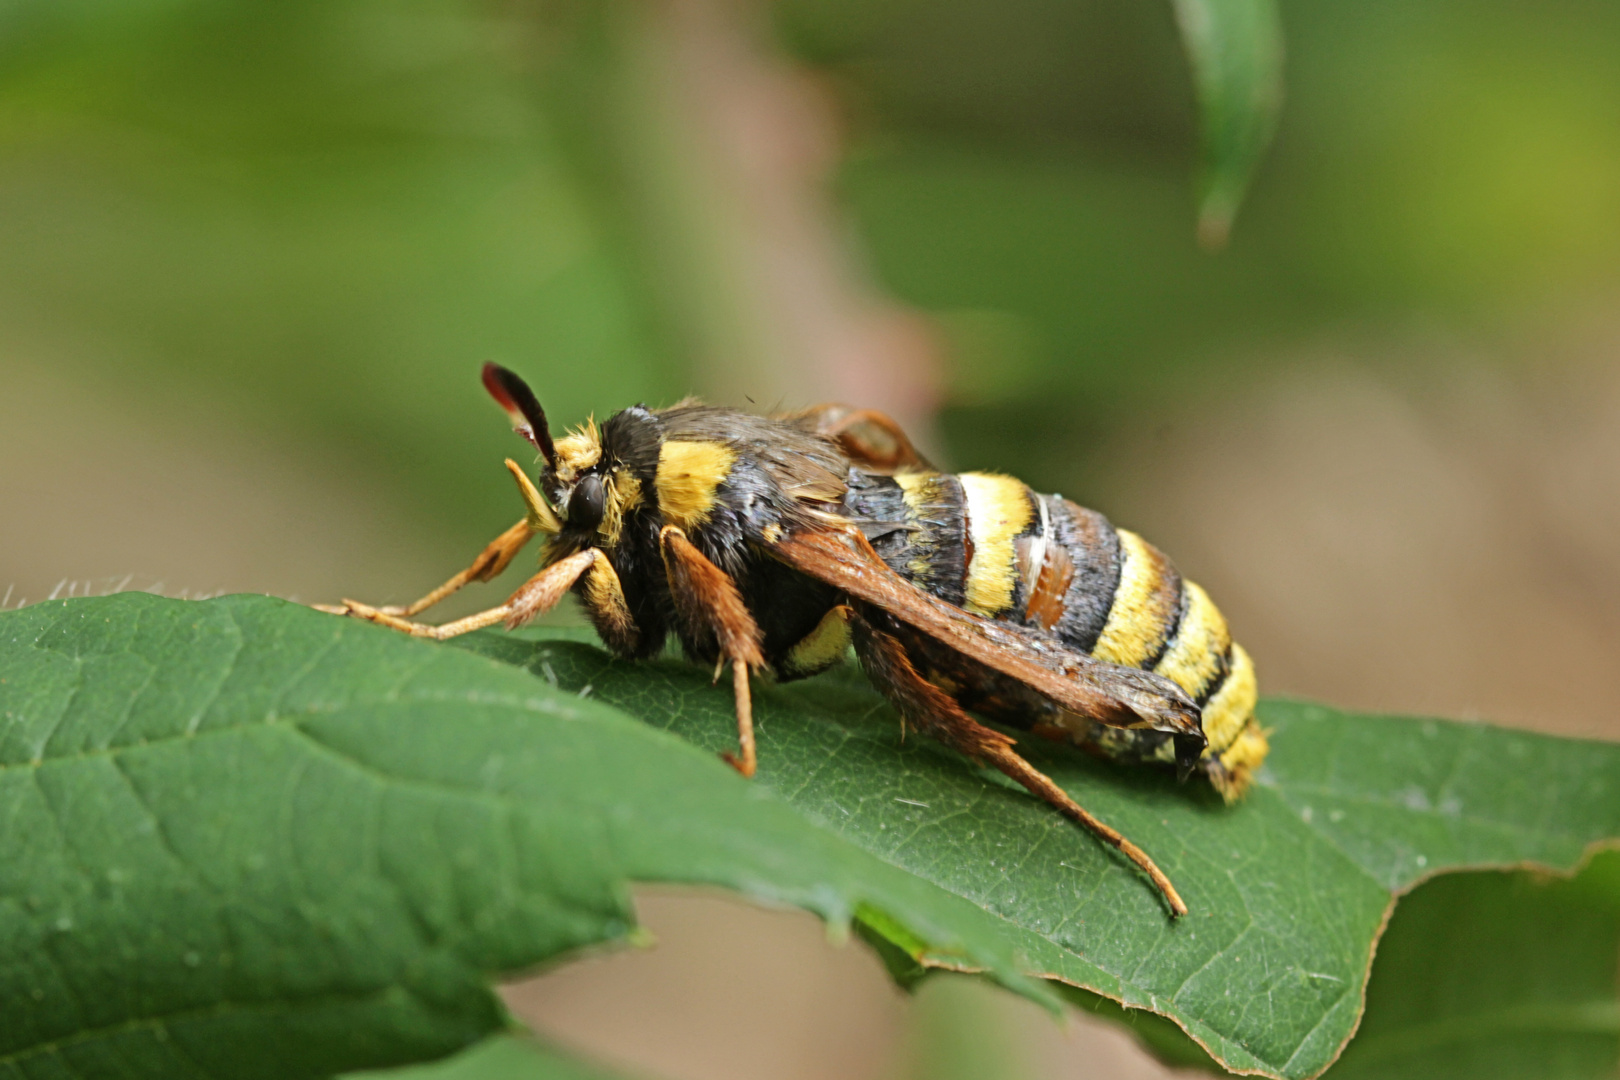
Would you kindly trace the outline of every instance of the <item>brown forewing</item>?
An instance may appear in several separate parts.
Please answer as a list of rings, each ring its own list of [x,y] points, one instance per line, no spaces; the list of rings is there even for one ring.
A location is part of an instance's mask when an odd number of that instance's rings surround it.
[[[1152,673],[1106,663],[1067,647],[1053,639],[986,620],[936,598],[906,580],[888,566],[858,531],[832,529],[795,532],[768,548],[772,555],[795,569],[876,606],[958,652],[1024,684],[1073,712],[1113,726],[1143,726],[1189,733],[1199,732],[1199,710],[1176,685]]]

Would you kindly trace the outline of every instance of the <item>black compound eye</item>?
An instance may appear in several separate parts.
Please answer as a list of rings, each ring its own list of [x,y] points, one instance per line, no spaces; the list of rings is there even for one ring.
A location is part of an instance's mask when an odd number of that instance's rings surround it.
[[[568,506],[568,524],[573,527],[593,529],[601,522],[605,509],[605,489],[601,478],[593,473],[580,480],[571,494]]]

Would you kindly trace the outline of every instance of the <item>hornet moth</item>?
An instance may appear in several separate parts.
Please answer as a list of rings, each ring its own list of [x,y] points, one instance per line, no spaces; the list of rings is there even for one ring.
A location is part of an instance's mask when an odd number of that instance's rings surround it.
[[[935,471],[884,414],[832,404],[771,418],[688,400],[658,411],[638,405],[554,439],[534,392],[514,373],[488,363],[483,384],[542,458],[538,482],[506,460],[528,512],[457,575],[409,606],[375,607],[351,600],[321,609],[439,640],[499,623],[513,629],[549,610],[572,590],[607,648],[622,659],[651,658],[674,632],[688,657],[732,674],[739,752],[723,756],[746,777],[756,768],[749,678],[797,679],[826,670],[853,648],[870,679],[908,725],[1001,772],[1123,854],[1148,875],[1178,917],[1188,910],[1170,881],[1141,849],[1094,816],[1016,752],[1013,738],[968,716],[968,708],[1007,726],[1075,743],[1106,758],[1173,765],[1182,778],[1199,771],[1229,802],[1240,797],[1268,747],[1254,716],[1254,667],[1203,590],[1180,577],[1165,557],[1141,538],[1058,496],[1036,494],[1010,476]],[[414,617],[471,582],[491,580],[538,534],[546,538],[540,570],[499,606],[443,625],[417,623]]]

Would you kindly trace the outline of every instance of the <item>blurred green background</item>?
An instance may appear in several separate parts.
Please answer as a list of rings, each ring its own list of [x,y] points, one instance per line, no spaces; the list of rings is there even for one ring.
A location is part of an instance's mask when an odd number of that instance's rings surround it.
[[[0,289],[9,363],[41,356],[93,384],[174,404],[204,397],[230,423],[363,467],[382,491],[426,509],[414,527],[473,543],[510,512],[489,458],[512,448],[480,399],[472,369],[489,357],[523,369],[560,420],[698,390],[736,397],[782,379],[729,371],[713,386],[726,302],[692,298],[726,289],[709,234],[749,228],[732,206],[707,205],[679,159],[705,153],[665,97],[683,46],[658,9],[611,5],[344,0],[259,6],[228,2],[14,3],[0,13]],[[1194,144],[1190,86],[1168,6],[1116,0],[788,1],[771,10],[725,11],[767,61],[796,66],[840,128],[830,183],[837,229],[883,293],[937,318],[952,459],[1009,466],[1052,484],[1069,469],[1025,436],[1031,423],[1057,438],[1134,425],[1288,357],[1291,345],[1415,336],[1464,343],[1503,363],[1522,358],[1500,341],[1611,300],[1620,265],[1620,10],[1610,3],[1419,0],[1284,5],[1290,79],[1284,121],[1227,252],[1199,251],[1190,225]]]
[[[1620,6],[1595,0],[1284,0],[1288,93],[1280,128],[1224,251],[1202,251],[1194,236],[1196,129],[1190,78],[1168,5],[1125,0],[783,0],[779,3],[441,0],[10,2],[0,6],[0,573],[8,603],[123,584],[188,594],[254,589],[311,599],[405,600],[447,576],[519,511],[499,461],[522,450],[477,384],[477,366],[492,358],[527,375],[559,427],[639,401],[665,404],[686,393],[765,408],[838,397],[895,411],[950,465],[1008,470],[1144,531],[1216,595],[1259,662],[1263,686],[1357,706],[1468,715],[1613,738],[1608,674],[1620,644]],[[885,993],[865,970],[828,982],[827,1002]],[[841,1075],[808,1044],[780,1076]],[[732,1076],[707,1058],[690,1075]],[[1121,1056],[1109,1070],[1155,1068]]]

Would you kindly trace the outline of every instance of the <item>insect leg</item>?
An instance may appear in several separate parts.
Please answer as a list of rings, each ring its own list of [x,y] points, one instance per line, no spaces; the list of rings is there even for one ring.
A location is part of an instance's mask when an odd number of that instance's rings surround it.
[[[1170,880],[1144,852],[1121,834],[1089,813],[1051,780],[1016,753],[1013,739],[971,719],[954,699],[919,675],[899,639],[874,627],[865,617],[854,619],[854,646],[873,682],[908,723],[971,758],[993,766],[1106,843],[1114,847],[1146,873],[1165,898],[1174,916],[1186,915],[1187,909]]]
[[[592,548],[575,553],[547,567],[524,584],[502,605],[438,626],[414,622],[387,611],[352,600],[345,600],[340,608],[323,606],[321,610],[358,617],[419,637],[443,640],[500,623],[512,630],[553,608],[579,577],[604,555]]]
[[[608,557],[598,558],[582,579],[582,588],[578,594],[587,615],[605,644],[617,655],[634,655],[641,641],[641,630],[636,622],[623,591],[622,583]]]
[[[756,757],[748,672],[763,667],[762,634],[742,600],[734,582],[687,539],[685,533],[677,526],[664,526],[660,538],[666,570],[677,611],[691,629],[714,634],[721,660],[731,664],[739,741],[739,755],[721,755],[747,778],[755,773]]]

